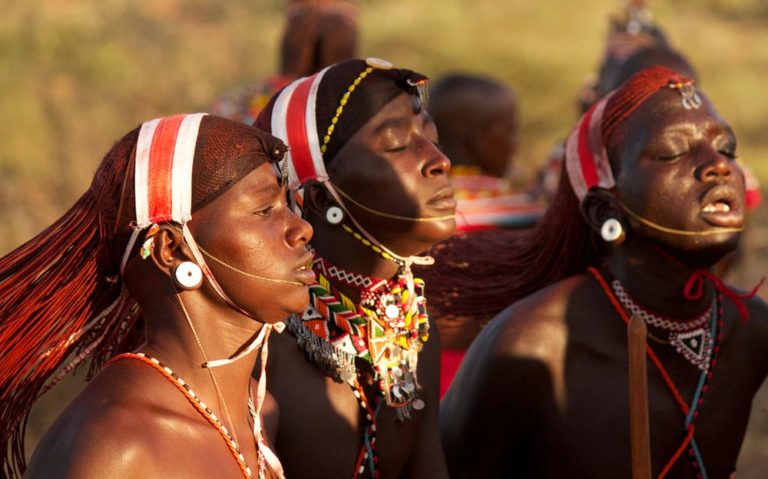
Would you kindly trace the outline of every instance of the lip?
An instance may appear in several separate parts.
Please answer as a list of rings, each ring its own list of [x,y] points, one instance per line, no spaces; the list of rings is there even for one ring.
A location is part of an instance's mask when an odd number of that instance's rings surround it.
[[[455,198],[454,199],[455,189],[451,186],[447,186],[437,191],[426,203],[429,207],[433,209],[452,212],[456,210],[457,202]]]
[[[312,268],[313,255],[308,252],[302,255],[301,260],[297,264],[293,271],[293,276],[300,282],[308,286],[315,283],[316,279],[315,273]]]
[[[738,228],[743,226],[744,222],[744,211],[742,206],[743,202],[742,198],[738,193],[736,189],[729,185],[719,185],[707,190],[700,201],[701,207],[699,215],[704,221],[713,226],[731,228]]]

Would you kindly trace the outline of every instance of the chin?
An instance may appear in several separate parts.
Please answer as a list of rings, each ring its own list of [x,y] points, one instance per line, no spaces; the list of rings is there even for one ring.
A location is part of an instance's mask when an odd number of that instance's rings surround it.
[[[731,232],[720,235],[714,235],[692,242],[683,240],[674,245],[668,243],[664,244],[665,248],[670,250],[685,263],[692,267],[709,269],[715,265],[725,257],[736,250],[739,244],[741,234]]]
[[[309,304],[309,287],[303,287],[301,293],[294,295],[290,295],[290,301],[286,308],[287,312],[286,316],[288,315],[302,313],[306,310]]]
[[[425,243],[430,247],[435,244],[442,242],[450,238],[454,235],[456,228],[456,222],[455,218],[444,220],[444,221],[424,223],[425,228],[418,228],[417,234],[419,240]]]

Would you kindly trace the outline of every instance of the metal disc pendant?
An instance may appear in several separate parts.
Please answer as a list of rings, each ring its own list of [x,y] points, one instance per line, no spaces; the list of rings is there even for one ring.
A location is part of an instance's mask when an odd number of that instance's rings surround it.
[[[398,306],[394,304],[391,304],[386,307],[385,311],[385,315],[390,319],[395,319],[399,316],[400,312],[400,310]]]
[[[418,398],[413,400],[411,404],[412,408],[416,410],[420,410],[424,409],[425,405],[425,402],[421,399]]]

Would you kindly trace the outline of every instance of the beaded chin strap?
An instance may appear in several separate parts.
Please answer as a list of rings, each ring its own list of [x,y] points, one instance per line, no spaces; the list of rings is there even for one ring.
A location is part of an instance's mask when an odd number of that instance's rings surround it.
[[[135,164],[135,182],[136,222],[121,263],[120,270],[122,274],[131,252],[141,232],[162,222],[173,222],[181,225],[183,236],[204,276],[220,297],[235,310],[254,319],[252,315],[241,308],[225,293],[207,265],[203,256],[187,225],[192,216],[192,174],[195,150],[200,125],[206,113],[196,113],[160,118],[142,124],[137,142]],[[264,324],[255,339],[237,355],[231,358],[208,361],[202,346],[198,340],[198,345],[206,360],[204,367],[213,368],[230,364],[262,346],[261,373],[258,384],[255,410],[259,414],[266,392],[266,377],[265,370],[268,351],[267,340],[273,328],[280,332],[284,327],[283,322],[275,325]],[[263,455],[274,472],[282,478],[282,466],[271,451]],[[194,326],[184,308],[181,296],[177,294],[177,298],[184,310],[189,325],[196,337]],[[254,427],[260,431],[260,419],[257,414]],[[211,370],[211,376],[217,389],[217,383]],[[266,448],[262,443],[258,449]]]

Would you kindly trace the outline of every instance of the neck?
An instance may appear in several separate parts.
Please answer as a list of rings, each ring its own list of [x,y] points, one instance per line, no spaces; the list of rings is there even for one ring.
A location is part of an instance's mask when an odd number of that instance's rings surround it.
[[[398,273],[399,265],[392,261],[384,258],[347,232],[340,226],[331,226],[326,224],[314,225],[314,234],[310,244],[316,250],[317,254],[330,263],[351,272],[386,279],[394,277]],[[349,287],[338,285],[340,291],[355,301],[359,301],[359,292]]]
[[[180,292],[179,297],[194,329],[190,325],[178,299],[171,296],[163,305],[155,305],[144,314],[147,325],[147,342],[138,350],[156,358],[175,372],[194,389],[201,398],[208,403],[226,426],[229,419],[221,401],[223,399],[236,430],[240,431],[248,420],[248,394],[252,372],[256,362],[257,350],[231,364],[210,369],[202,366],[208,361],[232,357],[250,342],[261,330],[262,324],[235,312],[225,305],[213,306],[209,302],[202,300],[200,291]],[[216,385],[210,374],[215,376]]]
[[[607,265],[612,275],[620,281],[630,296],[636,299],[641,306],[653,312],[670,318],[684,320],[698,315],[711,306],[715,291],[711,284],[705,281],[703,293],[699,299],[689,300],[684,296],[685,285],[697,269],[675,259],[673,255],[649,246],[647,242],[639,242],[628,239],[626,243],[614,248],[607,258]]]

